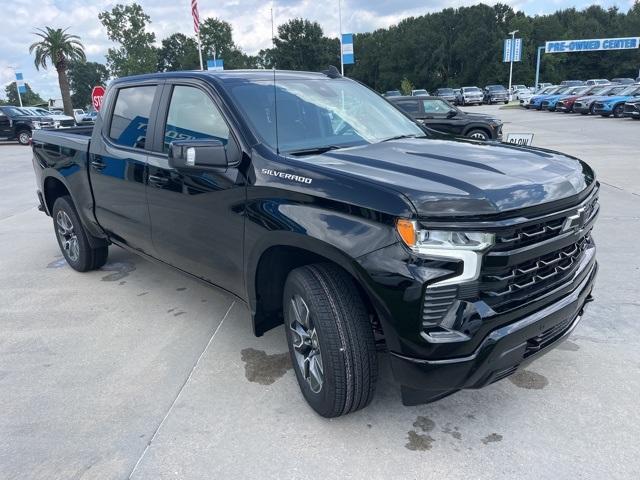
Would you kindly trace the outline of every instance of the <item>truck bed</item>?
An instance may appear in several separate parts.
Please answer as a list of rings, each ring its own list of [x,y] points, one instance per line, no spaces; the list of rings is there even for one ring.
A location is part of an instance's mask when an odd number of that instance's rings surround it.
[[[79,127],[60,129],[34,130],[32,136],[32,140],[34,144],[48,144],[71,148],[75,150],[87,150],[93,130],[93,126]]]

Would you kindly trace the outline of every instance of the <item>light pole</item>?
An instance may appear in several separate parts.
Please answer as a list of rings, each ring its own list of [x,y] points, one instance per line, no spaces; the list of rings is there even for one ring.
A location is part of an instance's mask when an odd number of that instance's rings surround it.
[[[18,82],[16,71],[17,67],[18,66],[12,65],[7,66],[12,69],[14,72],[14,82],[16,86],[16,91],[18,96],[19,102],[20,107],[23,107],[20,91],[20,86]]]
[[[511,100],[512,94],[512,81],[513,67],[515,51],[515,34],[519,32],[519,30],[515,30],[511,32],[508,33],[511,35],[511,41],[510,60],[510,64],[509,87],[509,97]]]
[[[545,46],[539,46],[537,50],[537,60],[536,67],[535,86],[536,91],[538,88],[541,59],[541,55],[542,51],[545,51]]]

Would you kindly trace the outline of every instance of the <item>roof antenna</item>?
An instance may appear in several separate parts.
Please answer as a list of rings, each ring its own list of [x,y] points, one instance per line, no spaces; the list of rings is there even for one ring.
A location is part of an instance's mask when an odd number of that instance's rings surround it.
[[[327,70],[323,70],[321,73],[325,75],[330,78],[338,78],[342,76],[337,68],[333,65],[329,65]]]

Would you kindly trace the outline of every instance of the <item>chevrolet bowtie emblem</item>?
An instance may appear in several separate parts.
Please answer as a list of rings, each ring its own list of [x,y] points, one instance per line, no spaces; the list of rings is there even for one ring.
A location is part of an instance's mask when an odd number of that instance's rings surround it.
[[[564,222],[562,228],[561,232],[566,232],[572,230],[579,230],[584,224],[586,207],[582,207],[577,209],[575,213],[567,217]]]

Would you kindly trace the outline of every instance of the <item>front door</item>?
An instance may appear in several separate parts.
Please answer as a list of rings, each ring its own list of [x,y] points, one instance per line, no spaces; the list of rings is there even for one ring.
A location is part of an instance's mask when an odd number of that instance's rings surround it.
[[[160,88],[154,84],[144,84],[122,88],[110,93],[115,97],[113,104],[109,105],[106,118],[110,119],[102,127],[102,142],[91,142],[89,158],[90,178],[95,200],[95,214],[98,222],[111,238],[134,249],[150,254],[154,253],[151,240],[150,221],[145,187],[149,149],[148,140],[152,134],[149,127],[149,119],[153,110],[157,105]]]
[[[449,112],[454,109],[445,101],[441,99],[424,99],[422,102],[422,107],[425,125],[437,131],[449,134],[456,134],[460,133],[456,128],[456,121],[449,117]]]
[[[238,295],[244,296],[243,275],[243,246],[244,224],[243,210],[246,196],[245,178],[237,168],[190,170],[178,171],[168,165],[168,149],[172,140],[203,139],[218,139],[229,148],[238,148],[238,144],[233,135],[223,114],[214,101],[215,93],[196,82],[185,84],[167,84],[158,116],[167,122],[157,122],[164,136],[157,147],[158,152],[150,156],[147,195],[151,219],[153,243],[159,259]]]

